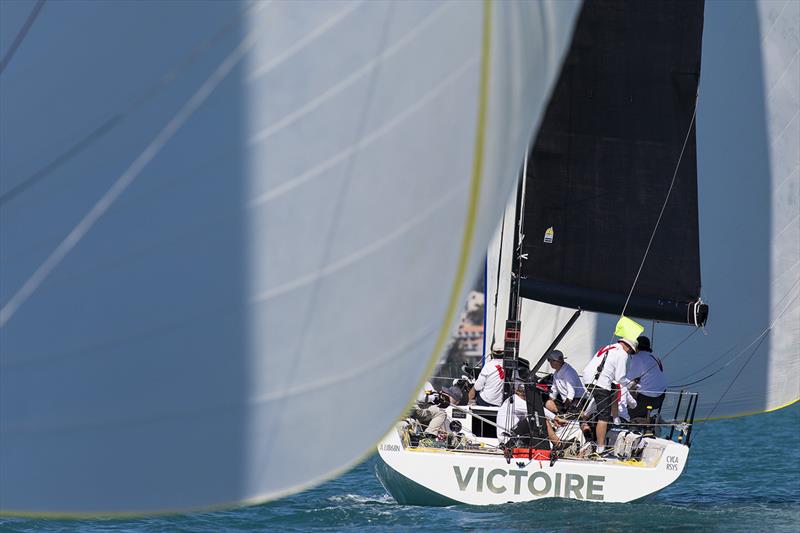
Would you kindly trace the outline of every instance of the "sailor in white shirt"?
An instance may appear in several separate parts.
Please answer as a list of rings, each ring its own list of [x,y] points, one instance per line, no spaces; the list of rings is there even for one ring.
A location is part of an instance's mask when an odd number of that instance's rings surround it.
[[[630,422],[631,418],[630,412],[632,412],[637,406],[637,402],[627,387],[621,387],[618,391],[619,397],[617,409],[617,414],[614,418],[614,423],[617,424]]]
[[[580,377],[574,368],[563,360],[566,358],[560,350],[554,350],[547,355],[547,359],[550,365],[554,370],[550,396],[545,405],[545,408],[554,413],[565,412],[574,407],[584,394],[584,387]]]
[[[637,406],[629,411],[632,418],[643,418],[648,416],[648,410],[659,409],[662,405],[667,387],[667,382],[664,375],[661,361],[652,353],[650,339],[644,335],[637,338],[638,350],[636,354],[631,356],[628,365],[626,376],[630,381],[638,380],[637,397]]]
[[[524,393],[524,389],[522,385],[518,385],[515,389],[515,393],[505,400],[499,407],[497,413],[497,436],[499,443],[503,444],[508,440],[514,428],[528,413],[527,408],[527,404]]]
[[[625,387],[629,386],[629,381],[626,377],[626,369],[629,355],[636,352],[638,344],[636,340],[623,338],[618,342],[600,349],[592,358],[583,371],[583,379],[586,384],[587,390],[594,400],[597,408],[597,424],[596,428],[598,452],[602,452],[605,447],[605,440],[608,423],[612,420],[612,403],[616,402],[616,398],[612,394],[612,382]]]
[[[499,444],[505,444],[513,434],[513,430],[528,414],[524,385],[518,381],[515,387],[515,394],[505,400],[498,409],[497,415],[498,435]],[[584,437],[578,421],[568,421],[557,418],[555,414],[548,410],[544,410],[547,428],[548,438],[552,444],[556,445],[563,441],[578,440],[580,444],[584,444]]]
[[[483,406],[499,406],[503,400],[503,389],[505,378],[505,373],[503,367],[503,359],[501,350],[493,350],[491,358],[487,358],[481,371],[473,387],[469,393],[470,400],[475,399],[477,404]]]

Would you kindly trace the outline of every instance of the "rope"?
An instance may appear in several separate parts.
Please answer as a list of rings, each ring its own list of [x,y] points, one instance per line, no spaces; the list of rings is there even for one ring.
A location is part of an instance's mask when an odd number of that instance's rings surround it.
[[[712,416],[715,411],[741,374],[758,351],[766,336],[762,336],[760,340],[748,358],[731,381],[706,418],[712,418]],[[701,428],[698,428],[693,437],[696,439]]]
[[[677,161],[669,187],[658,217],[651,234],[641,262],[633,281],[620,314],[620,319],[624,316],[628,305],[637,284],[650,250],[672,192],[685,151],[696,117],[698,95],[696,95],[692,117]],[[590,400],[596,387],[596,383],[602,368],[596,374],[591,383],[587,385],[586,390]],[[615,335],[612,333],[609,344],[613,343]],[[598,411],[600,407],[598,404]]]
[[[683,144],[673,175],[668,191],[650,238],[640,265],[635,277],[632,285],[625,302],[620,317],[624,316],[626,310],[650,250],[653,240],[661,221],[673,189],[681,162],[696,118],[697,104],[698,97],[696,94],[695,104],[692,117]]]
[[[698,96],[696,93],[695,103],[691,120],[684,139],[682,146],[667,193],[661,208],[659,215],[652,231],[641,262],[633,281],[620,314],[620,319],[624,316],[628,305],[637,284],[650,250],[672,192],[685,151],[696,117]],[[590,399],[594,391],[597,388],[596,383],[600,373],[598,371],[595,377],[586,389]],[[612,334],[609,344],[613,342],[615,334]],[[598,405],[598,412],[601,407]]]
[[[758,336],[726,363],[716,370],[702,378],[683,385],[670,385],[670,388],[679,388],[699,383],[713,376],[732,364],[736,360],[744,354],[754,344],[758,343],[757,349],[777,322],[779,321],[789,308],[800,295],[791,299],[780,313],[766,329],[761,332]],[[704,367],[694,373],[695,374],[711,365],[733,349],[733,347],[725,352],[719,357]],[[748,361],[753,357],[752,352]]]

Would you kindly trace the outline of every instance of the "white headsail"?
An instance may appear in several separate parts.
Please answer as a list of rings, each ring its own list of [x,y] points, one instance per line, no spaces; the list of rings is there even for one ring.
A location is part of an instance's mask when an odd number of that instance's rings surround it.
[[[177,510],[260,501],[304,488],[352,465],[381,437],[409,399],[449,331],[455,309],[474,276],[560,66],[579,3],[337,2],[46,3],[23,35],[31,5],[0,2],[0,54],[8,58],[0,77],[0,131],[4,146],[0,159],[0,261],[0,510],[4,513],[130,513]]]

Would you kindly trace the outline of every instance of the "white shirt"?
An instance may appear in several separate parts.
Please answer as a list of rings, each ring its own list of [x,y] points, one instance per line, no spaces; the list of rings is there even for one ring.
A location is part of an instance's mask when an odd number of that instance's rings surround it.
[[[500,405],[503,399],[503,387],[505,374],[503,368],[503,361],[501,357],[496,359],[487,359],[474,385],[475,390],[480,392],[481,398],[486,402],[493,405]]]
[[[626,368],[629,356],[619,342],[615,344],[607,346],[600,350],[593,356],[584,369],[582,374],[582,378],[585,384],[589,385],[594,382],[597,387],[607,390],[611,390],[613,383],[618,383],[622,385],[627,385],[628,381],[626,377]],[[607,353],[604,366],[596,382],[593,381],[598,367],[604,358],[604,353]]]
[[[584,387],[580,377],[574,368],[567,363],[563,363],[561,367],[553,374],[553,384],[551,388],[550,397],[555,400],[560,397],[564,401],[569,400],[573,400],[582,396],[584,392]]]
[[[527,415],[527,404],[525,399],[515,394],[505,400],[500,406],[497,411],[498,439],[500,443],[506,442],[509,438],[501,434],[504,432],[511,434],[511,430]],[[513,397],[513,407],[510,403]]]
[[[621,387],[620,392],[620,396],[618,406],[618,411],[619,417],[627,421],[631,420],[627,409],[632,409],[636,407],[637,403],[630,393],[629,389],[625,387]]]
[[[632,380],[640,376],[638,392],[653,397],[658,396],[666,391],[667,387],[666,379],[655,357],[649,352],[643,351],[637,353],[630,357],[628,368],[626,375],[627,379]]]

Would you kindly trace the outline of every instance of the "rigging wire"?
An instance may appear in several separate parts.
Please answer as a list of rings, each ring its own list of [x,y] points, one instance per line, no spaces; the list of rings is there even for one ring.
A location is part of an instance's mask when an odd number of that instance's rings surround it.
[[[760,334],[747,346],[738,353],[724,365],[704,378],[688,383],[680,385],[672,385],[668,388],[683,388],[703,381],[720,372],[746,353],[748,349],[756,345],[745,362],[731,381],[728,386],[712,408],[707,418],[711,418],[714,413],[743,371],[758,352],[767,335],[800,295],[791,299],[786,305],[782,311],[764,331]],[[688,335],[660,359],[664,360],[680,346],[701,329],[699,328],[693,328],[692,332]],[[561,418],[569,419],[574,417],[577,418],[577,414],[571,413],[560,414]],[[598,404],[595,410],[599,411],[605,404]],[[653,365],[646,371],[642,375],[642,376],[657,366]],[[614,398],[614,394],[606,400],[610,403]],[[667,392],[667,394],[676,394],[673,392]],[[698,429],[694,435],[696,439]],[[732,351],[728,350],[725,353]]]
[[[693,113],[673,175],[672,179],[659,215],[652,232],[643,257],[623,307],[620,317],[624,316],[626,310],[650,250],[653,241],[661,221],[672,192],[687,144],[692,132],[696,118],[697,108],[697,104],[699,97],[699,93],[696,93],[695,102]]]
[[[0,62],[0,75],[10,63],[11,60],[22,43],[36,20],[46,1],[47,0],[38,0],[34,6],[23,24],[14,40]]]
[[[715,411],[741,374],[758,351],[761,345],[766,338],[766,336],[762,336],[750,355],[734,377],[731,381],[710,412],[707,418],[711,418]],[[696,439],[702,427],[698,427],[694,434],[693,438]]]
[[[693,328],[692,331],[671,349],[662,356],[661,359],[662,361],[679,348],[683,344],[687,341],[701,329],[698,328]]]
[[[753,341],[740,351],[732,358],[718,369],[702,378],[696,380],[686,384],[670,386],[672,388],[678,388],[696,384],[706,380],[725,369],[744,354],[750,347],[757,343],[756,350],[772,330],[774,326],[782,317],[789,308],[800,295],[798,295],[791,299],[787,304],[782,311],[765,330],[762,331]],[[749,361],[753,356],[752,352],[747,361]],[[732,350],[728,350],[726,353],[730,352]],[[738,373],[734,380],[738,377]]]
[[[620,319],[624,316],[628,305],[637,284],[650,250],[672,192],[687,144],[695,123],[699,96],[699,92],[696,94],[693,112],[673,174],[670,185],[660,211],[638,269],[631,286],[620,314]],[[598,375],[597,375],[586,388],[586,393],[591,397],[596,387],[596,383]],[[612,333],[609,345],[613,343],[615,335]]]
[[[731,352],[736,349],[736,343],[734,345],[702,367],[699,368],[680,379],[682,381],[692,378],[707,368],[711,367]],[[755,337],[753,341],[734,357],[734,359],[739,356],[745,351],[765,333],[774,326],[774,325],[785,313],[798,296],[795,296],[783,309],[781,312],[771,325]],[[799,283],[800,285],[800,278],[793,285],[775,305],[780,305],[792,292]]]
[[[675,184],[682,159],[696,120],[697,106],[699,98],[699,92],[697,92],[695,98],[693,113],[682,146],[667,193],[647,245],[640,264],[631,286],[620,314],[620,319],[624,316],[633,293],[637,284],[650,250]],[[584,392],[591,398],[594,391],[597,387],[596,383],[599,372],[595,377],[590,384],[589,383]],[[615,335],[612,333],[609,345],[613,342]]]

